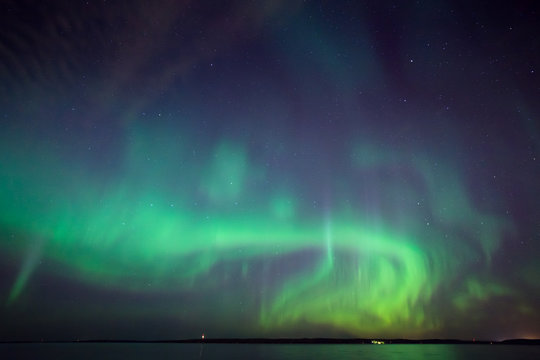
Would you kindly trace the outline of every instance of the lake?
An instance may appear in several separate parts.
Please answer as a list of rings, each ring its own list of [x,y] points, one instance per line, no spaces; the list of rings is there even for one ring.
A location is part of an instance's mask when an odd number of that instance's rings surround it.
[[[519,359],[540,359],[540,346],[524,345],[434,345],[430,344],[378,345],[343,344],[176,344],[132,343],[55,343],[42,344],[0,344],[0,358],[7,359],[97,359],[101,360],[110,359],[150,359],[154,360],[163,359],[227,359],[250,360],[265,359],[269,360],[286,359],[324,360],[371,359],[377,360],[394,359],[404,360],[411,359],[472,359],[476,360]]]

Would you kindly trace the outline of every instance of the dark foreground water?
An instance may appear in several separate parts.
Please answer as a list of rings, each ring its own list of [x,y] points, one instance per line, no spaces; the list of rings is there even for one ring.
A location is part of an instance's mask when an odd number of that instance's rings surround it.
[[[285,359],[303,359],[307,360],[322,359],[327,360],[346,359],[398,359],[402,360],[413,359],[472,359],[476,360],[517,359],[540,359],[540,346],[514,345],[418,345],[414,344],[400,345],[347,345],[333,344],[329,345],[283,344],[148,344],[138,343],[124,344],[120,343],[98,344],[0,344],[0,359],[56,359],[60,360],[69,359],[130,359],[135,360],[149,359],[153,360],[164,359],[228,359],[247,360],[266,359],[270,360]]]

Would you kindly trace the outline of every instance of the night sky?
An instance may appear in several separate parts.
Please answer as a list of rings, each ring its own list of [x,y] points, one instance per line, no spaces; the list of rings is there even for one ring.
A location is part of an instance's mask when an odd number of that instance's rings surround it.
[[[36,1],[12,0],[0,4],[0,340],[145,339],[199,338],[203,332],[209,337],[375,337],[493,339],[540,336],[540,14],[535,1],[478,2],[470,1]]]

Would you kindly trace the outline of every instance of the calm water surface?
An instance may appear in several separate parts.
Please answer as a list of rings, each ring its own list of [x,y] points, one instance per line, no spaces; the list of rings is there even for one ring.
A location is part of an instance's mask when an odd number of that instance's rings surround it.
[[[0,344],[0,359],[56,359],[60,360],[69,359],[150,359],[154,360],[163,359],[230,359],[247,360],[266,359],[270,360],[285,359],[303,359],[307,360],[322,359],[326,360],[345,359],[375,359],[379,360],[392,359],[406,360],[411,359],[472,359],[477,360],[518,359],[540,359],[540,346],[514,345],[386,345],[379,346],[373,345],[317,345],[295,344],[291,345],[279,344]]]

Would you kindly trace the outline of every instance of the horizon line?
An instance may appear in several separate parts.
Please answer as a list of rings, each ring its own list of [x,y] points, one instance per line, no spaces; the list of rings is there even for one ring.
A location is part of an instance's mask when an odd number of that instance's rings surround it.
[[[249,344],[363,344],[370,345],[378,341],[387,344],[482,344],[521,345],[525,344],[530,345],[540,345],[540,339],[534,339],[518,338],[499,340],[483,340],[444,339],[434,338],[418,339],[396,338],[344,338],[322,337],[308,337],[294,338],[280,337],[276,338],[268,337],[256,337],[254,338],[203,338],[167,339],[139,340],[135,339],[83,339],[61,340],[0,340],[0,344],[33,343],[194,343]]]

